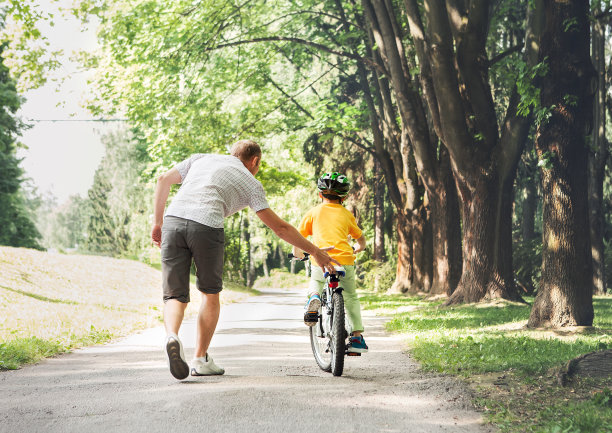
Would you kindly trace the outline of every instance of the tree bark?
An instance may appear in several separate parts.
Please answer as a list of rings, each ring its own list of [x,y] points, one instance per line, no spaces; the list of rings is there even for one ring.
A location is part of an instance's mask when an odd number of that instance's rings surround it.
[[[589,54],[589,43],[588,0],[545,0],[546,22],[541,41],[540,59],[547,58],[549,73],[545,76],[541,85],[541,107],[553,107],[548,120],[539,124],[536,141],[536,148],[540,159],[548,162],[541,166],[543,202],[543,259],[540,286],[528,322],[529,327],[591,326],[593,321],[592,294],[593,290],[588,207],[588,179],[587,175],[588,153],[584,137],[590,127],[593,99],[592,81],[594,73]]]
[[[443,153],[438,178],[441,180],[439,186],[432,191],[428,190],[429,204],[431,211],[432,240],[433,252],[432,287],[430,293],[435,294],[445,294],[449,296],[453,293],[457,286],[461,277],[462,267],[461,233],[459,203],[455,181],[450,166],[450,160],[445,148],[441,148]]]
[[[397,236],[398,236],[397,245],[397,265],[396,278],[389,292],[392,293],[404,293],[409,291],[412,286],[413,266],[412,259],[413,255],[412,250],[413,246],[412,239],[412,231],[411,222],[409,216],[402,212],[396,212]]]
[[[537,188],[534,181],[527,181],[523,187],[522,191],[523,197],[521,219],[521,232],[523,241],[528,241],[535,238],[535,216],[537,208]]]
[[[604,255],[605,248],[603,240],[604,236],[604,226],[605,218],[603,210],[603,200],[604,196],[603,185],[605,174],[605,168],[609,153],[608,142],[606,138],[606,78],[605,55],[605,24],[600,20],[595,20],[592,25],[593,32],[592,37],[592,59],[597,75],[597,91],[594,99],[592,144],[589,156],[589,182],[588,186],[590,231],[593,271],[593,293],[600,295],[606,293],[606,273]]]
[[[380,166],[380,163],[377,158],[374,158],[374,186],[373,191],[374,195],[373,199],[374,207],[374,238],[373,259],[379,262],[383,262],[385,260],[384,217],[384,198],[385,188],[383,178],[383,173]]]

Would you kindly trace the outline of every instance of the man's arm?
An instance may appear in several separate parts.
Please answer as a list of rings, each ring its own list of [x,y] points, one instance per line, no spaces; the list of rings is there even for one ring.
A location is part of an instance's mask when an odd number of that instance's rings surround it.
[[[273,230],[278,237],[284,240],[300,250],[307,252],[312,255],[316,262],[320,264],[323,269],[335,273],[334,264],[339,264],[336,260],[332,259],[325,251],[334,248],[321,249],[317,247],[302,236],[295,227],[285,221],[275,214],[270,208],[259,210],[256,214],[269,228]]]
[[[154,221],[151,233],[153,243],[159,247],[161,247],[161,227],[163,224],[163,217],[166,203],[169,193],[171,185],[181,183],[182,179],[180,173],[176,168],[172,168],[172,169],[159,176],[157,182],[154,197]]]

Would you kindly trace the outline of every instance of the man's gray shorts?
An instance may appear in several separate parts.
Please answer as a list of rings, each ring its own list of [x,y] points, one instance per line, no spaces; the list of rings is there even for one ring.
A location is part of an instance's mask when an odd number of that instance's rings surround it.
[[[222,289],[222,277],[224,257],[224,230],[220,228],[214,228],[186,219],[166,215],[162,228],[162,242],[161,247],[163,290],[163,300],[174,299],[184,303],[189,302],[189,281],[192,258],[196,269],[196,287],[202,292],[208,294],[219,293]]]

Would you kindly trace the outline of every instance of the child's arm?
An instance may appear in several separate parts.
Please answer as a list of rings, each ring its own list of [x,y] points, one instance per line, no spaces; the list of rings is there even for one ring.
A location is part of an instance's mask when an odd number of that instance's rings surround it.
[[[366,239],[363,233],[361,237],[357,239],[358,247],[354,249],[354,253],[357,253],[362,251],[365,250],[366,246]]]

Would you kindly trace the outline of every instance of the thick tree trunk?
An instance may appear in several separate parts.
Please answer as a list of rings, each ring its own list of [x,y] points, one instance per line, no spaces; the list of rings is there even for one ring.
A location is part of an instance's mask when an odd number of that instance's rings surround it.
[[[430,203],[433,244],[433,277],[431,294],[445,294],[449,296],[454,292],[461,277],[462,267],[461,232],[458,196],[447,153],[445,153],[446,164],[442,163],[439,171],[440,187],[428,193]]]
[[[593,272],[593,288],[594,294],[606,294],[606,273],[604,257],[605,249],[603,239],[604,235],[603,190],[603,184],[605,176],[605,168],[609,153],[606,135],[606,79],[605,56],[605,27],[601,20],[595,20],[593,24],[592,47],[592,58],[597,74],[597,91],[594,99],[592,145],[592,150],[589,155],[589,182],[588,186],[590,231]]]
[[[396,279],[389,291],[391,293],[404,293],[410,290],[413,274],[413,264],[412,260],[413,256],[412,230],[410,217],[402,212],[398,211],[396,215],[397,221],[397,234],[398,238],[397,245],[398,250]]]
[[[456,174],[462,204],[463,246],[463,266],[461,279],[455,291],[447,301],[446,305],[462,303],[479,302],[483,300],[500,298],[517,301],[521,301],[513,281],[511,262],[508,267],[505,249],[511,249],[511,242],[504,233],[502,225],[508,223],[503,217],[506,205],[501,202],[503,196],[498,180],[494,177],[476,173],[472,179],[466,179]]]
[[[543,218],[543,251],[542,276],[539,289],[527,325],[532,327],[591,326],[593,321],[592,287],[592,275],[588,207],[588,183],[587,174],[588,152],[585,141],[592,109],[592,99],[591,80],[594,74],[589,55],[588,1],[583,0],[545,0],[546,23],[542,38],[540,58],[548,58],[549,71],[541,86],[541,106],[553,108],[549,119],[539,125],[536,142],[536,149],[541,160],[548,161],[542,168]]]
[[[432,281],[432,256],[431,225],[426,208],[422,207],[417,212],[411,215],[412,224],[412,248],[413,276],[409,292],[414,293],[426,293],[430,292]]]

